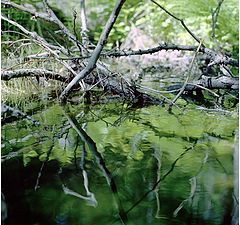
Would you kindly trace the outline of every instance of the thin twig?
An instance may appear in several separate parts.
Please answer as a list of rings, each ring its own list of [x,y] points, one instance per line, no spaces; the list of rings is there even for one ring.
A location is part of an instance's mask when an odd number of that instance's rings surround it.
[[[190,65],[189,72],[188,70],[188,75],[186,79],[184,84],[183,85],[181,89],[172,101],[172,102],[169,107],[170,108],[173,106],[171,105],[177,101],[177,100],[181,95],[183,93],[186,86],[191,75],[194,62],[201,46],[202,42],[200,42],[198,48],[195,53]]]
[[[54,145],[54,143],[55,135],[53,135],[51,144],[48,151],[46,155],[46,157],[42,164],[38,173],[37,179],[36,182],[34,189],[35,191],[40,187],[39,184],[43,169],[45,165],[48,161],[53,149]]]
[[[216,41],[215,34],[216,25],[218,16],[220,11],[221,6],[224,0],[219,0],[218,3],[217,7],[216,8],[212,13],[212,37],[214,41]]]
[[[148,195],[150,193],[156,189],[156,188],[160,183],[161,182],[166,179],[166,178],[174,169],[176,164],[180,159],[184,157],[184,155],[190,150],[194,148],[191,147],[189,148],[188,148],[182,153],[180,155],[172,164],[171,167],[168,172],[163,175],[160,179],[156,181],[152,188],[148,191],[144,193],[142,197],[136,202],[127,210],[126,211],[127,214],[131,211],[145,199]]]
[[[152,0],[149,0],[152,2],[162,9],[164,11],[169,15],[175,19],[175,20],[180,21],[182,25],[189,34],[199,43],[201,43],[200,39],[194,35],[192,31],[188,28],[184,22],[184,20],[179,18],[170,12],[158,3],[156,1]],[[202,44],[201,44],[201,45],[205,46]]]
[[[45,0],[43,1],[46,8],[48,12],[48,14],[46,13],[36,12],[38,11],[22,6],[10,1],[2,0],[1,3],[2,4],[9,7],[9,6],[17,9],[31,14],[32,16],[33,14],[35,18],[40,18],[46,21],[50,22],[55,23],[68,38],[68,39],[76,45],[76,43],[80,43],[76,38],[66,27],[57,17],[54,13],[50,8],[48,4]]]
[[[77,37],[76,25],[77,13],[74,9],[73,14],[73,28],[75,36]],[[82,49],[78,42],[77,41],[77,46],[80,52],[82,51]]]
[[[58,50],[67,55],[67,53],[62,46],[60,49],[60,47],[53,45],[49,44],[44,38],[40,37],[37,33],[28,31],[28,30],[18,23],[8,18],[3,14],[1,14],[1,19],[2,19],[13,25],[17,27],[28,36],[32,38],[32,40],[38,44],[43,45],[43,44],[48,47],[55,50]]]
[[[165,101],[166,99],[166,102],[171,103],[172,103],[172,101],[163,95],[162,96],[162,91],[160,91],[153,89],[152,88],[141,85],[137,85],[139,84],[135,85],[141,89],[150,91],[154,93],[156,93],[161,96]],[[180,109],[177,105],[173,103],[178,109]],[[167,91],[168,93],[170,92],[168,91]]]

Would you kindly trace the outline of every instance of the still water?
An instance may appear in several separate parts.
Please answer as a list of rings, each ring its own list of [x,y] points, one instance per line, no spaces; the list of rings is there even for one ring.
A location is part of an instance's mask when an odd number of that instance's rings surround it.
[[[236,200],[238,196],[234,182],[236,175],[234,171],[234,158],[236,154],[234,139],[237,127],[238,116],[233,114],[228,115],[217,112],[207,112],[189,108],[180,110],[174,109],[171,114],[163,107],[155,106],[139,109],[130,109],[127,105],[118,103],[93,106],[89,109],[78,106],[70,106],[63,108],[57,104],[52,105],[33,117],[42,124],[36,127],[28,121],[24,120],[2,126],[2,191],[7,209],[7,217],[3,223],[7,225],[52,225],[108,225],[112,224],[165,225],[182,225],[186,224],[212,225],[231,224],[237,208]]]

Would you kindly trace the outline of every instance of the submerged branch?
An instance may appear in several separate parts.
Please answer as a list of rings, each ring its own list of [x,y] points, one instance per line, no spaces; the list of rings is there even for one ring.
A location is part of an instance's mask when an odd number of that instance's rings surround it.
[[[36,182],[34,189],[36,191],[39,187],[40,189],[39,182],[40,184],[40,180],[45,164],[47,163],[52,152],[54,147],[54,140],[55,136],[53,134],[51,145],[50,145],[48,150],[46,156],[45,160],[43,161],[39,171],[38,174]]]
[[[90,192],[86,194],[88,195],[86,196],[84,196],[70,189],[64,185],[62,183],[62,187],[65,194],[74,196],[78,198],[82,199],[87,202],[88,205],[95,207],[97,207],[97,201],[94,194]]]
[[[124,225],[127,220],[127,215],[124,209],[123,208],[122,204],[118,195],[117,185],[116,184],[111,173],[106,166],[104,161],[101,155],[98,151],[96,145],[96,144],[89,135],[85,132],[77,121],[75,117],[71,116],[67,107],[64,107],[64,113],[73,129],[77,132],[83,142],[84,142],[88,145],[89,149],[93,154],[95,157],[97,164],[105,177],[109,186],[110,187],[117,205],[119,213],[119,216],[123,223]]]
[[[1,116],[3,117],[8,116],[8,117],[4,118],[2,118],[2,125],[6,122],[8,121],[6,120],[10,120],[9,117],[9,115],[11,118],[18,118],[25,119],[25,118],[32,122],[35,125],[40,125],[40,122],[34,119],[30,116],[23,112],[18,109],[11,107],[3,103],[1,103]]]
[[[142,202],[148,195],[149,194],[157,188],[161,181],[165,180],[165,179],[174,169],[176,164],[188,151],[192,149],[192,147],[188,148],[181,154],[180,155],[172,164],[172,165],[168,172],[166,173],[158,180],[156,182],[151,189],[143,194],[143,196],[129,208],[126,212],[127,213],[128,213],[134,209],[132,208],[134,208]]]

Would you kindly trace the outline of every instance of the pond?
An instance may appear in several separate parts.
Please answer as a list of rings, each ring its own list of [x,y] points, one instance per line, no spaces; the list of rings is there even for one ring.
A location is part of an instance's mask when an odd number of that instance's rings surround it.
[[[129,108],[127,104],[121,103],[110,103],[88,107],[81,105],[68,105],[66,108],[54,103],[33,116],[41,123],[37,127],[29,121],[23,120],[3,125],[2,130],[2,209],[7,206],[7,214],[4,224],[15,225],[48,225],[52,224],[63,225],[89,225],[132,224],[145,225],[149,224],[176,225],[192,224],[211,225],[230,224],[234,218],[236,207],[237,192],[236,179],[238,166],[236,162],[237,152],[234,139],[238,125],[238,115],[197,110],[190,107],[181,110],[174,108],[170,114],[165,107],[153,106],[137,109]]]

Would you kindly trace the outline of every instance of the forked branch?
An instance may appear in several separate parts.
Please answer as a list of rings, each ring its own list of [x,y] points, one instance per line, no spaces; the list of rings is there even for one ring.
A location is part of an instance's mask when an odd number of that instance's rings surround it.
[[[97,45],[88,61],[87,66],[70,82],[61,94],[60,97],[61,102],[65,101],[70,91],[75,84],[84,78],[89,74],[92,72],[92,71],[96,66],[97,61],[104,46],[107,41],[109,34],[118,16],[123,5],[126,0],[118,0],[106,24],[104,28],[98,41]]]

